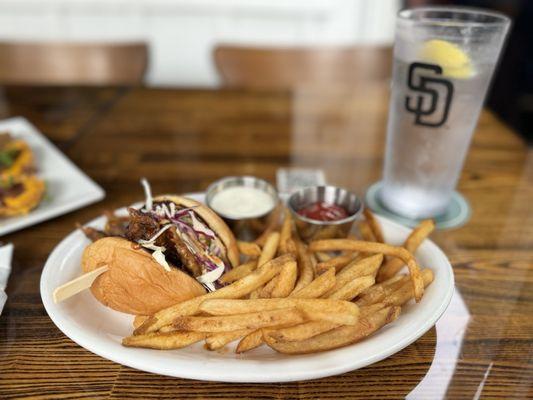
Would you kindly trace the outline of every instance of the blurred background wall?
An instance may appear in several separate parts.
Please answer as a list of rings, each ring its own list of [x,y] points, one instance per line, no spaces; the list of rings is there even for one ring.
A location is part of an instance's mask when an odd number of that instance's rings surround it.
[[[219,83],[212,55],[214,46],[219,43],[278,46],[283,45],[358,44],[391,44],[393,40],[395,15],[400,6],[400,0],[159,0],[1,0],[0,5],[0,41],[34,41],[38,40],[91,42],[98,41],[146,41],[149,46],[149,63],[146,80],[147,85],[213,86]]]
[[[89,44],[108,43],[143,43],[146,55],[141,53],[137,69],[143,71],[141,81],[147,86],[218,87],[222,81],[214,61],[214,49],[220,45],[278,48],[334,46],[379,46],[383,49],[393,44],[395,15],[400,8],[433,4],[477,6],[498,10],[512,17],[514,22],[500,67],[496,74],[487,103],[499,116],[533,142],[533,0],[201,0],[0,0],[0,45],[24,42]],[[91,56],[91,64],[86,64],[89,73],[104,62]],[[71,68],[80,71],[83,61],[79,59],[77,64]],[[385,62],[377,58],[368,60],[367,64]],[[81,54],[82,50],[67,50],[68,54]],[[50,59],[54,53],[47,49],[44,52]],[[31,54],[20,59],[31,59]],[[373,71],[371,66],[364,71]]]

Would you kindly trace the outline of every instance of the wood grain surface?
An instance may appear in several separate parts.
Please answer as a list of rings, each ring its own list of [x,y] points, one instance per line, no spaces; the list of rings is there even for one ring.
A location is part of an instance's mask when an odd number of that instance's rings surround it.
[[[438,325],[413,344],[382,362],[339,376],[310,381],[279,384],[230,384],[170,378],[141,372],[110,362],[81,348],[62,334],[47,316],[39,295],[40,272],[52,248],[80,222],[86,222],[105,211],[142,199],[139,177],[147,176],[156,192],[186,192],[204,190],[210,182],[225,175],[251,174],[274,181],[277,168],[284,166],[310,166],[325,169],[328,181],[362,193],[381,176],[388,97],[386,84],[337,90],[301,90],[297,92],[271,92],[104,88],[5,88],[0,110],[3,116],[25,115],[64,150],[73,161],[107,190],[107,198],[100,203],[0,238],[16,245],[12,274],[7,289],[9,299],[0,318],[0,399],[25,398],[48,399],[236,399],[307,399],[484,398],[533,398],[533,152],[490,112],[483,112],[458,186],[473,208],[471,220],[462,228],[436,232],[432,237],[451,259],[457,280],[453,306]]]

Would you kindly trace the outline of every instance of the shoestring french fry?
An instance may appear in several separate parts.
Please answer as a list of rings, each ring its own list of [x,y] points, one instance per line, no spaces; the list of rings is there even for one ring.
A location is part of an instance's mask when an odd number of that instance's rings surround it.
[[[419,247],[429,236],[435,229],[435,222],[431,219],[420,221],[419,225],[414,228],[411,233],[405,241],[404,246],[408,251],[414,254]],[[392,274],[393,265],[392,267],[391,265],[389,274],[393,275]],[[396,264],[395,272],[397,272],[399,267]],[[401,260],[397,260],[396,262],[398,265]],[[404,263],[400,264],[403,268]],[[390,264],[393,264],[392,260],[392,259]]]
[[[242,338],[239,342],[235,351],[238,354],[246,352],[251,350],[260,346],[264,343],[263,340],[263,335],[261,330],[255,330]]]
[[[280,234],[277,232],[271,232],[268,236],[263,247],[261,254],[257,262],[257,265],[260,266],[273,259],[277,252],[279,244],[280,238]],[[250,298],[258,298],[261,291],[262,287],[260,287],[250,293]]]
[[[309,284],[314,278],[314,271],[310,253],[308,250],[307,246],[300,241],[297,241],[296,243],[298,266],[298,278],[294,290],[295,292],[301,289]]]
[[[377,242],[377,241],[372,230],[368,221],[364,220],[360,222],[358,226],[360,235],[362,239],[363,240],[369,242]],[[365,258],[371,255],[373,253],[360,252],[359,255],[360,257]],[[359,239],[354,239],[357,240]]]
[[[162,327],[161,327],[158,332],[161,333],[167,333],[176,332],[180,330],[176,328],[172,325],[166,325]]]
[[[357,236],[354,233],[350,233],[346,238],[346,239],[353,240],[359,240]],[[358,254],[350,251],[341,251],[340,254],[343,255],[354,254]]]
[[[183,348],[207,338],[207,334],[200,332],[171,332],[169,333],[152,333],[127,337],[122,340],[122,345],[129,347],[138,347],[155,349],[160,350],[167,350]]]
[[[344,254],[331,258],[326,261],[322,261],[317,264],[316,271],[318,273],[320,273],[330,268],[330,267],[334,267],[337,272],[353,261],[354,261],[357,256],[357,253],[348,253]],[[320,252],[315,253],[318,254],[325,254]]]
[[[414,298],[414,293],[412,285],[408,282],[402,286],[398,289],[389,295],[384,298],[381,302],[388,305],[401,306],[409,301]],[[423,269],[421,275],[423,280],[424,286],[428,286],[432,282],[434,278],[433,272],[429,269]]]
[[[373,314],[382,309],[389,307],[384,303],[375,303],[375,304],[364,306],[360,308],[360,316],[361,318],[365,318]]]
[[[149,316],[140,315],[136,315],[134,318],[133,323],[132,322],[134,330],[135,329],[142,325],[149,317]]]
[[[304,312],[309,320],[315,320],[326,321],[342,325],[355,325],[359,319],[359,308],[352,302],[339,300],[339,303],[331,305],[323,305],[319,303],[309,303],[305,302],[298,304],[297,308]],[[322,299],[316,299],[317,301]]]
[[[337,225],[329,225],[317,232],[313,235],[313,240],[336,238],[345,236],[342,231],[340,227]]]
[[[205,348],[209,350],[219,350],[225,346],[229,343],[234,341],[254,331],[250,329],[242,329],[240,330],[226,332],[222,332],[211,334],[205,339]]]
[[[253,297],[250,296],[250,299],[260,299],[269,298],[273,297],[272,292],[274,288],[278,283],[280,274],[278,274],[278,275],[266,284],[259,290],[258,289],[258,294]]]
[[[355,303],[361,306],[369,305],[383,301],[384,298],[402,286],[409,281],[409,277],[406,275],[398,275],[390,279],[381,283],[375,285],[362,292],[359,298]]]
[[[339,327],[339,324],[326,321],[312,321],[301,324],[284,328],[276,329],[264,329],[263,331],[277,341],[301,341],[331,330]]]
[[[414,229],[405,241],[403,245],[409,252],[414,253],[425,239],[427,238],[434,229],[435,225],[433,220],[422,220],[419,225]],[[397,258],[389,258],[382,266],[378,274],[377,281],[380,282],[384,281],[392,277],[400,271],[405,264],[404,260]]]
[[[237,245],[240,253],[243,255],[250,257],[256,258],[260,256],[261,254],[261,249],[257,243],[241,241],[237,241]]]
[[[369,253],[379,253],[400,258],[407,264],[411,278],[415,294],[415,299],[418,303],[421,299],[424,291],[424,287],[419,267],[414,257],[409,251],[402,247],[398,247],[376,242],[369,242],[345,239],[330,239],[311,242],[309,248],[312,252],[321,251],[333,251],[348,250]]]
[[[428,219],[420,222],[420,223],[412,232],[406,240],[405,245],[406,249],[411,252],[414,252],[421,244],[431,233],[435,229],[435,225],[434,220]]]
[[[284,217],[280,232],[280,239],[278,251],[279,254],[285,254],[293,250],[289,244],[292,238],[293,222],[292,217],[288,209],[284,206]]]
[[[284,265],[278,276],[272,279],[271,282],[274,282],[273,287],[269,294],[269,297],[278,298],[283,298],[288,296],[293,290],[295,286],[298,271],[296,262],[292,262]]]
[[[329,269],[320,275],[319,275],[310,283],[308,285],[297,291],[294,291],[290,293],[289,297],[304,298],[318,298],[322,296],[334,287],[336,282],[335,271],[334,267]]]
[[[271,260],[275,257],[279,245],[280,239],[280,234],[277,232],[273,232],[268,235],[258,260],[258,266],[262,266],[265,263]]]
[[[326,252],[316,252],[315,254],[319,263],[323,263],[328,261],[332,259],[333,257],[332,255]]]
[[[377,254],[365,258],[360,261],[354,261],[341,270],[336,276],[336,281],[335,286],[323,297],[328,297],[351,281],[357,278],[369,275],[374,276],[380,265],[383,259],[383,254]]]
[[[314,253],[308,252],[311,263],[313,274],[313,280],[315,275],[316,276],[317,274],[316,269],[318,262],[316,255]]]
[[[280,273],[264,286],[261,290],[258,298],[285,297],[289,296],[288,295],[294,288],[297,276],[297,262],[285,264]]]
[[[251,260],[234,268],[224,274],[220,279],[221,282],[225,284],[231,283],[244,277],[250,274],[254,270],[256,269],[257,265],[257,260]]]
[[[372,230],[368,221],[365,220],[360,222],[358,226],[360,234],[363,240],[369,242],[377,242],[377,241]]]
[[[372,212],[369,208],[364,208],[363,213],[364,216],[372,233],[373,237],[374,237],[376,242],[383,243],[385,242],[384,239],[380,223],[377,220]]]
[[[375,282],[375,278],[372,276],[363,276],[350,281],[327,297],[331,299],[345,300],[349,301],[353,299],[359,295],[362,291],[372,286]]]
[[[390,278],[387,280],[380,283],[383,287],[388,288],[394,285],[398,282],[404,280],[402,281],[406,282],[409,280],[409,276],[405,274],[401,274]]]
[[[296,258],[297,252],[296,246],[295,239],[292,237],[287,240],[286,249],[286,253],[288,253],[294,255]]]
[[[258,329],[264,327],[304,322],[308,319],[306,313],[294,307],[290,308],[284,308],[264,310],[259,312],[241,313],[233,315],[207,316],[190,316],[180,317],[175,320],[173,324],[177,330],[200,332],[225,332],[246,329]]]

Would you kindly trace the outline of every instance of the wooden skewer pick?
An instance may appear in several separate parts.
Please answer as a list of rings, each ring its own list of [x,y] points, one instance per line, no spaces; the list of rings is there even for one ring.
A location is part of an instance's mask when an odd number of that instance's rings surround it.
[[[96,278],[105,272],[110,268],[106,265],[104,265],[94,270],[84,274],[56,288],[53,293],[53,299],[56,304],[65,300],[91,287]]]

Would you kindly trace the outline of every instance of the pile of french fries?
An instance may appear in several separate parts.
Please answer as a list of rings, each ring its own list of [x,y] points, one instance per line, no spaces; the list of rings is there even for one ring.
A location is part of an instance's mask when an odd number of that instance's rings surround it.
[[[272,225],[254,242],[238,242],[239,248],[245,262],[225,274],[221,279],[227,286],[162,310],[151,316],[139,316],[135,318],[133,335],[123,339],[123,345],[156,349],[178,349],[203,340],[207,350],[218,350],[237,340],[236,353],[243,353],[265,344],[279,352],[287,354],[298,354],[318,352],[345,346],[361,340],[397,318],[403,305],[413,299],[420,301],[426,287],[434,280],[431,269],[420,269],[413,254],[434,228],[434,221],[426,220],[413,230],[402,246],[392,246],[384,243],[381,227],[370,211],[365,210],[365,220],[359,223],[359,237],[320,240],[305,244],[297,236],[290,213],[285,210],[281,226]],[[398,274],[407,265],[409,274]]]

